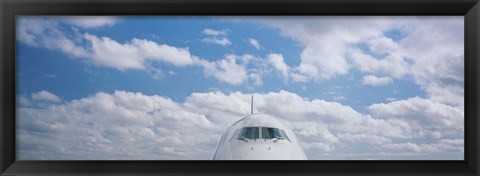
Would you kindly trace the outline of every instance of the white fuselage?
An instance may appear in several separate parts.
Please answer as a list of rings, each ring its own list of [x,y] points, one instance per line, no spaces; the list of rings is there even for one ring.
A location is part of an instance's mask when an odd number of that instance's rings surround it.
[[[305,160],[307,159],[294,134],[282,121],[274,117],[264,114],[252,114],[241,119],[228,128],[222,137],[213,156],[212,160]]]

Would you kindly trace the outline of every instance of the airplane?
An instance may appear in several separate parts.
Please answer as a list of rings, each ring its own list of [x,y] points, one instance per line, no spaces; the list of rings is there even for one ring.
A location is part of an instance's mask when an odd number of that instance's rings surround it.
[[[214,160],[308,160],[303,150],[299,144],[293,131],[282,121],[273,116],[262,113],[253,113],[253,96],[252,94],[251,110],[251,114],[242,118],[229,127],[222,136],[218,144],[215,152],[212,158]]]

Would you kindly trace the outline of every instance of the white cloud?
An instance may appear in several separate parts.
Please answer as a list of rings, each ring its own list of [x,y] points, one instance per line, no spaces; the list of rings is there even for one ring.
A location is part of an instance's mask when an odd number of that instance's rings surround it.
[[[300,55],[301,63],[295,69],[309,79],[329,79],[339,75],[345,75],[352,66],[347,57],[350,48],[354,47],[354,44],[373,37],[382,36],[384,31],[392,27],[395,23],[395,19],[390,19],[378,17],[324,17],[320,18],[316,17],[290,17],[288,18],[266,18],[263,22],[272,27],[279,28],[284,36],[288,37],[300,43],[304,48]]]
[[[395,28],[406,35],[398,41],[394,41],[386,36],[375,37],[365,41],[371,53],[355,49],[350,52],[355,66],[362,72],[371,73],[375,73],[379,72],[394,78],[400,78],[406,76],[411,77],[415,83],[425,90],[431,99],[437,101],[458,106],[463,106],[464,86],[464,44],[463,17],[420,17],[407,20],[402,20],[400,25]],[[373,55],[385,55],[385,58],[377,58]]]
[[[98,65],[113,67],[120,70],[131,69],[145,69],[145,62],[148,60],[159,61],[177,66],[185,66],[192,65],[199,59],[195,56],[191,55],[187,48],[178,48],[164,44],[160,45],[152,41],[143,39],[143,40],[135,38],[129,43],[122,44],[107,37],[99,38],[90,34],[85,34],[85,39],[92,43],[91,50],[91,58],[94,63]]]
[[[148,96],[138,93],[117,91],[112,94],[98,93],[90,97],[71,101],[65,104],[56,106],[50,106],[46,109],[38,109],[22,108],[19,113],[19,121],[20,129],[18,135],[19,158],[26,159],[178,159],[207,159],[221,134],[221,130],[215,129],[205,115],[189,111],[182,105],[174,102],[167,98],[156,96]],[[201,137],[197,134],[206,134]]]
[[[309,79],[305,76],[301,74],[292,73],[291,76],[291,77],[294,82],[307,82],[308,80]]]
[[[393,82],[393,80],[389,77],[379,77],[372,75],[368,75],[363,77],[362,82],[363,85],[378,86],[389,84]]]
[[[379,157],[392,157],[419,152],[432,156],[440,153],[461,152],[464,120],[463,102],[464,98],[463,49],[463,17],[447,17],[440,19],[426,17],[416,18],[412,17],[396,20],[401,18],[368,17],[366,22],[359,18],[330,17],[325,19],[311,18],[297,21],[290,18],[267,21],[268,25],[281,29],[282,35],[294,40],[304,47],[300,55],[300,63],[295,66],[286,65],[281,54],[269,54],[266,59],[273,67],[296,82],[329,79],[348,73],[351,68],[369,75],[362,80],[367,85],[385,85],[398,78],[411,79],[428,94],[423,98],[415,97],[404,100],[390,99],[388,103],[373,104],[367,107],[368,112],[360,113],[348,105],[317,99],[311,100],[288,91],[272,92],[256,95],[256,112],[266,112],[288,121],[309,155],[316,156],[321,152],[341,155],[342,149],[366,142]],[[26,129],[18,133],[23,142],[18,145],[24,155],[19,156],[79,158],[91,156],[121,159],[195,158],[208,159],[213,151],[223,130],[242,115],[249,113],[249,95],[236,92],[228,94],[218,92],[192,93],[183,103],[157,96],[149,96],[138,93],[118,91],[112,94],[102,93],[81,99],[36,109],[19,108],[19,124]],[[211,76],[220,81],[238,86],[249,79],[256,85],[262,84],[263,68],[250,69],[246,65],[259,59],[249,55],[226,55],[223,59],[213,62],[201,59],[191,54],[187,48],[180,48],[136,38],[126,42],[120,42],[110,38],[84,34],[62,32],[59,22],[41,18],[19,18],[17,30],[17,39],[31,46],[59,50],[73,57],[85,58],[97,65],[115,68],[120,70],[135,69],[150,70],[147,62],[154,61],[170,64],[178,67],[189,66],[203,66],[205,76]],[[33,101],[62,102],[57,96],[58,101],[47,93],[38,92],[31,95],[31,100],[26,97],[17,97],[20,103],[37,106]],[[225,36],[227,31],[203,30],[204,35],[222,45],[232,44]],[[406,35],[397,41],[392,39],[384,33],[391,29],[399,30]],[[47,149],[40,152],[29,151],[31,147]],[[210,134],[200,140],[197,134]],[[109,23],[96,23],[100,26],[108,26]],[[357,44],[364,44],[366,48],[359,48]],[[79,151],[83,151],[86,155],[78,156]],[[372,75],[386,75],[378,78]]]
[[[131,69],[144,69],[144,58],[141,56],[137,47],[131,44],[121,44],[116,41],[111,39],[107,37],[97,38],[95,35],[85,34],[84,38],[92,44],[91,49],[91,55],[90,57],[93,63],[100,66],[106,66],[115,68],[120,70]]]
[[[429,95],[434,100],[454,105],[463,105],[464,87],[464,42],[463,17],[459,19],[454,17],[440,18],[431,17],[420,21],[415,21],[404,29],[410,35],[400,42],[405,51],[405,55],[411,58],[414,63],[412,67],[411,74],[417,84],[419,84]]]
[[[335,96],[334,95],[333,100],[336,101],[346,100],[346,97],[342,96]]]
[[[349,69],[356,68],[362,72],[375,75],[379,73],[395,79],[409,76],[434,100],[456,105],[462,106],[463,102],[463,27],[463,20],[459,17],[387,17],[328,17],[324,18],[313,17],[267,18],[262,21],[270,26],[280,29],[282,35],[293,39],[305,47],[300,56],[302,61],[296,66],[282,66],[277,68],[290,68],[289,74],[294,82],[306,82],[313,79],[328,79],[348,73]],[[199,59],[189,53],[187,48],[179,48],[147,40],[133,39],[129,42],[121,43],[107,37],[99,37],[88,34],[81,34],[77,32],[68,35],[62,31],[58,21],[51,18],[25,18],[21,17],[17,28],[18,40],[33,46],[59,50],[73,57],[87,58],[97,65],[111,67],[122,70],[131,69],[145,69],[145,61],[160,61],[178,66],[193,65],[199,65]],[[228,29],[218,30],[206,29],[201,32],[209,37],[204,40],[222,45],[228,45],[232,43],[226,37]],[[113,24],[107,21],[116,21],[110,17],[71,17],[80,21],[91,20],[105,21],[94,24]],[[390,30],[400,30],[405,37],[395,41],[384,33]],[[84,47],[80,44],[85,41],[91,42],[96,48]],[[358,44],[365,44],[368,51],[358,48]],[[282,71],[283,76],[288,72]]]
[[[377,73],[377,72],[385,74],[395,78],[400,78],[404,76],[409,73],[410,67],[405,58],[397,55],[389,55],[385,58],[380,60],[371,55],[363,53],[363,52],[357,49],[352,49],[350,55],[353,60],[354,64],[361,72],[368,73]]]
[[[210,76],[212,75],[220,81],[232,84],[237,85],[245,81],[247,77],[247,73],[245,65],[236,64],[236,59],[227,59],[214,62],[209,62],[191,54],[187,48],[179,48],[164,44],[159,44],[150,40],[133,38],[130,42],[121,43],[108,37],[98,37],[88,33],[80,34],[74,39],[67,38],[65,33],[61,31],[57,21],[49,19],[33,18],[22,18],[19,23],[18,27],[19,31],[18,39],[22,42],[38,47],[45,47],[51,49],[60,50],[72,56],[85,58],[98,66],[102,66],[114,68],[120,70],[136,69],[152,71],[154,79],[159,79],[163,76],[161,70],[147,66],[147,62],[152,61],[156,61],[174,65],[178,67],[191,66],[202,66],[205,70],[205,76]],[[252,55],[245,55],[239,58],[244,62],[248,62]],[[83,47],[77,40],[89,42],[91,45]],[[221,39],[217,42],[221,44],[232,44],[226,39]],[[256,84],[260,84],[259,75],[257,75],[253,78],[256,79]],[[213,34],[211,30],[206,30],[206,33]],[[215,33],[219,35],[223,32],[221,32]]]
[[[309,77],[301,73],[300,73],[298,68],[292,68],[288,65],[285,63],[284,58],[282,54],[275,53],[271,53],[267,55],[265,59],[267,64],[268,65],[272,67],[276,70],[280,72],[284,80],[286,81],[290,79],[290,77],[293,82],[305,82],[309,81]]]
[[[17,96],[16,99],[16,103],[21,106],[32,106],[32,102],[31,98],[30,98],[26,96]]]
[[[228,29],[217,30],[209,29],[207,28],[202,31],[202,34],[211,36],[213,37],[206,37],[202,39],[203,42],[212,43],[224,46],[231,45],[232,43],[229,39],[225,37],[227,35]]]
[[[118,20],[118,17],[110,16],[71,16],[67,17],[58,17],[67,23],[69,23],[76,26],[84,28],[93,28],[107,26],[111,26],[115,24]]]
[[[250,39],[248,40],[250,44],[258,50],[259,48],[260,50],[260,45],[258,41],[258,40],[252,38],[248,38]]]
[[[392,142],[392,140],[391,139],[380,135],[364,134],[358,134],[346,133],[342,133],[337,135],[345,142],[350,142],[348,143],[354,142],[367,143],[375,145],[387,144],[391,144]]]
[[[296,66],[289,66],[295,74],[292,73],[292,80],[305,83],[307,80],[330,79],[336,76],[347,74],[350,69],[357,69],[364,73],[377,75],[382,74],[394,79],[406,77],[412,78],[422,89],[426,91],[429,97],[437,101],[459,106],[463,106],[464,62],[464,52],[463,17],[320,17],[301,17],[277,18],[276,17],[259,19],[259,21],[271,27],[280,29],[281,34],[298,42],[304,47],[300,55],[302,61]],[[398,31],[402,33],[402,38],[394,39],[387,33],[391,31]],[[358,46],[363,43],[364,48]]]
[[[218,30],[208,29],[209,28],[205,29],[201,32],[206,35],[217,36],[222,35],[226,35],[228,30],[226,29]]]
[[[68,38],[60,29],[58,22],[51,20],[42,18],[30,17],[22,17],[18,19],[17,28],[17,40],[18,40],[32,46],[37,47],[43,47],[45,48],[59,50],[71,56],[76,57],[83,57],[87,55],[87,51],[83,47],[79,47],[77,43],[73,40]]]
[[[218,44],[223,46],[230,45],[232,44],[230,40],[226,38],[222,37],[221,38],[217,38],[207,37],[209,38],[204,38],[202,41],[209,43],[211,43]]]
[[[56,95],[48,91],[44,90],[43,90],[31,94],[30,96],[22,95],[18,95],[16,98],[16,102],[19,107],[28,107],[45,108],[53,104],[55,104],[59,103],[63,100]]]
[[[241,59],[243,57],[239,57],[234,55],[227,55],[225,58],[216,62],[210,63],[205,63],[203,64],[204,68],[204,73],[208,76],[212,76],[221,81],[234,85],[238,85],[246,81],[247,77],[247,71],[245,65],[241,64],[237,64],[237,60]]]
[[[286,63],[285,64],[284,59],[282,55],[281,54],[277,54],[273,53],[275,54],[268,54],[267,57],[268,60],[273,67],[282,73],[282,75],[284,78],[288,78],[289,73],[289,69],[290,69]]]
[[[148,71],[152,76],[152,78],[158,80],[162,79],[165,75],[162,70],[158,68],[151,67],[147,69],[149,70]]]
[[[396,98],[390,97],[385,100],[389,101],[395,101],[399,99]]]
[[[59,97],[52,93],[48,91],[44,90],[34,93],[32,93],[31,96],[32,100],[37,101],[45,101],[54,102],[56,103],[61,101],[61,99]]]
[[[242,83],[247,79],[247,71],[244,65],[254,57],[250,55],[245,55],[238,57],[244,64],[237,64],[235,59],[226,59],[215,62],[210,62],[193,55],[189,52],[188,48],[179,48],[165,44],[161,44],[145,39],[134,38],[129,41],[122,43],[108,37],[100,37],[87,33],[81,34],[76,32],[74,38],[68,38],[66,32],[63,32],[59,22],[51,19],[35,18],[20,18],[18,28],[18,40],[35,47],[43,47],[55,50],[59,50],[69,55],[76,57],[84,58],[98,66],[109,67],[124,71],[131,69],[146,70],[152,73],[154,79],[159,79],[163,77],[163,73],[159,69],[148,66],[148,62],[155,61],[173,65],[178,67],[193,66],[202,66],[205,71],[205,76],[213,76],[220,81],[235,85]],[[260,84],[260,75],[254,75],[255,84]],[[227,39],[220,39],[219,44],[231,44]],[[90,45],[83,46],[82,42],[86,42]],[[206,33],[213,34],[212,31],[206,30]],[[222,32],[217,31],[220,36]],[[237,56],[227,56],[231,58]]]
[[[101,66],[105,66],[115,68],[120,70],[133,69],[145,69],[145,62],[149,60],[163,62],[177,66],[183,66],[192,65],[199,59],[189,53],[188,48],[178,48],[163,44],[158,44],[152,41],[134,38],[130,42],[120,43],[108,37],[98,37],[89,33],[81,34],[77,34],[73,37],[67,37],[66,32],[63,32],[57,21],[51,19],[33,18],[20,18],[18,26],[18,40],[35,47],[44,47],[50,49],[59,50],[74,57],[87,58],[95,64]],[[81,42],[87,42],[91,44],[90,46],[82,46]]]
[[[250,73],[249,75],[250,79],[252,79],[254,85],[259,86],[263,84],[263,82],[260,74],[256,73]]]
[[[439,143],[427,144],[418,144],[409,142],[397,144],[389,144],[384,146],[385,148],[402,151],[416,153],[433,153],[452,152],[450,151],[457,152],[464,152],[464,140],[462,139],[443,139],[438,142]]]
[[[457,107],[437,102],[433,100],[416,97],[403,100],[392,101],[388,103],[373,104],[368,106],[368,110],[376,117],[395,120],[399,123],[408,123],[411,129],[412,128],[416,130],[411,130],[409,136],[416,136],[420,138],[433,138],[437,139],[445,136],[449,136],[463,134],[464,130],[464,112],[462,107]]]
[[[193,93],[182,102],[176,102],[166,97],[121,91],[116,91],[111,94],[101,92],[92,96],[67,102],[42,109],[20,107],[18,113],[18,159],[209,159],[213,153],[216,145],[225,129],[238,119],[249,113],[250,107],[250,95],[237,92],[226,94],[219,92]],[[463,145],[461,126],[455,126],[462,121],[461,113],[445,105],[424,100],[409,100],[418,103],[411,105],[391,105],[390,109],[381,104],[369,107],[373,115],[359,113],[349,106],[317,99],[310,100],[290,92],[282,91],[255,95],[255,104],[254,111],[270,114],[286,121],[296,134],[310,159],[326,159],[322,155],[327,152],[335,156],[347,155],[342,147],[355,147],[359,144],[367,145],[378,154],[370,156],[386,159],[395,159],[397,154],[421,152],[425,155],[437,156],[439,152],[462,154],[460,149]],[[420,132],[428,133],[433,128],[442,134],[440,138],[431,138],[435,141],[429,144],[412,142],[424,139]],[[422,114],[411,110],[417,107],[426,112]],[[396,139],[408,140],[411,142],[396,142]],[[448,123],[452,118],[459,122]],[[386,156],[381,153],[394,153]],[[388,119],[385,115],[394,115]]]

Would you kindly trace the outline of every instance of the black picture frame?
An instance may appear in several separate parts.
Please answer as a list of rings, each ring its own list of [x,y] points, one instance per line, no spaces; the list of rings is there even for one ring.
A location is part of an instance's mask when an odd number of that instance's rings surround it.
[[[1,88],[0,95],[1,100],[0,113],[0,175],[145,175],[299,175],[452,175],[475,176],[480,174],[479,149],[480,142],[479,129],[479,84],[480,32],[480,4],[478,0],[202,0],[107,0],[101,1],[87,0],[0,0],[0,35],[1,40],[0,81]],[[15,161],[15,21],[16,15],[234,15],[372,15],[459,15],[465,17],[465,160],[455,161],[319,161]]]

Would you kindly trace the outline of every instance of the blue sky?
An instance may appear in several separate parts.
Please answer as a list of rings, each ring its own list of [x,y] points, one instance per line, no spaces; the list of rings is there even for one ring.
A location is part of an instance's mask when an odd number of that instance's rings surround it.
[[[224,129],[247,113],[250,94],[255,94],[259,102],[255,110],[272,114],[289,122],[310,159],[463,159],[463,17],[199,17],[17,17],[17,110],[19,119],[17,156],[21,159],[209,159]],[[186,134],[193,135],[203,134],[209,136],[205,141],[182,142]],[[68,135],[79,135],[77,140],[68,139]],[[174,130],[197,127],[180,133]],[[133,139],[129,141],[118,142],[114,139]],[[150,149],[144,153],[136,147]],[[140,146],[131,141],[145,143]],[[97,157],[84,157],[90,153]],[[57,149],[48,150],[44,146]]]

